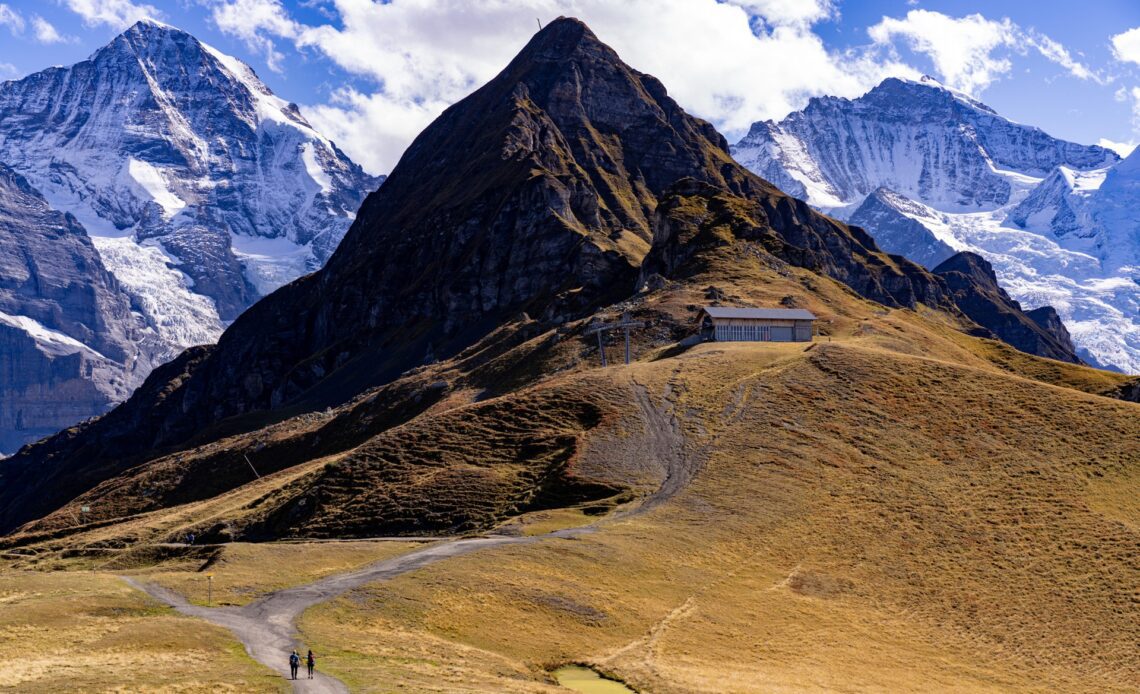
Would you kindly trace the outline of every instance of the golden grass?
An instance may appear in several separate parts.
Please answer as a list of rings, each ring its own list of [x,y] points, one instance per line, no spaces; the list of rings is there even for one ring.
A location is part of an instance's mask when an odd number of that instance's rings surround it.
[[[473,394],[493,382],[523,383],[558,371],[537,388],[562,387],[612,406],[602,424],[579,435],[575,472],[642,492],[660,483],[660,470],[637,448],[643,424],[633,398],[638,383],[686,432],[689,456],[704,463],[690,488],[643,516],[609,516],[594,534],[464,555],[356,592],[306,612],[299,627],[326,669],[362,692],[558,692],[551,670],[566,663],[584,662],[645,692],[847,691],[1130,691],[1140,677],[1134,651],[1140,635],[1136,612],[1140,546],[1140,406],[1100,397],[1124,380],[1119,375],[1027,356],[998,343],[966,337],[951,316],[927,310],[893,310],[859,299],[839,284],[793,268],[770,269],[744,256],[702,280],[637,299],[637,311],[677,317],[706,302],[705,286],[715,284],[729,305],[777,305],[789,300],[818,314],[825,337],[813,344],[707,344],[688,349],[640,350],[645,362],[602,370],[587,368],[597,355],[570,338],[545,352],[546,333],[490,359],[454,396],[422,416],[464,422]],[[158,543],[193,528],[248,519],[271,498],[349,452],[279,472],[213,499],[140,515],[117,524],[29,545],[39,558],[13,559],[24,566],[88,568],[106,560],[95,549]],[[400,550],[394,546],[284,545],[228,546],[215,564],[217,601],[244,602],[263,591],[300,583]],[[501,525],[503,532],[530,536],[598,520],[576,506],[524,514]],[[201,557],[152,565],[141,572],[202,601]],[[83,652],[60,632],[44,634],[38,653],[59,638],[56,659]],[[126,567],[141,550],[129,549],[108,555]],[[470,453],[457,424],[452,449]]]
[[[95,691],[105,692],[285,692],[280,676],[254,662],[226,630],[181,616],[157,604],[113,575],[67,572],[46,574],[5,570],[0,573],[0,650],[5,656],[0,672],[0,690],[27,692]]]
[[[588,537],[503,548],[453,559],[310,610],[301,622],[307,638],[329,653],[325,667],[368,691],[538,691],[550,684],[549,669],[566,662],[589,662],[642,690],[659,692],[867,690],[872,691],[1128,691],[1140,676],[1134,650],[1140,631],[1135,616],[1137,530],[1123,521],[1135,517],[1140,407],[1016,377],[977,358],[968,365],[888,352],[866,337],[797,352],[787,345],[703,345],[676,359],[610,370],[615,379],[636,378],[681,415],[694,452],[707,451],[706,466],[686,493],[644,516],[615,521]]]

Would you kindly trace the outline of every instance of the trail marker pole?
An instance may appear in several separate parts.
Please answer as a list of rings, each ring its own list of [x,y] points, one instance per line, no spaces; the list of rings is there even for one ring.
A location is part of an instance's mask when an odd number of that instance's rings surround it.
[[[85,524],[87,515],[90,511],[90,507],[86,505],[80,507],[80,518],[81,524]]]
[[[212,583],[213,573],[206,575],[208,583],[208,605],[212,605]]]

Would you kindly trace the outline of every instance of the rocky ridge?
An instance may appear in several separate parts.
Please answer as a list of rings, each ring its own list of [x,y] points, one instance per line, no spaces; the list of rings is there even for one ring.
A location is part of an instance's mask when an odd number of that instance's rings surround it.
[[[905,258],[884,254],[866,233],[813,211],[731,160],[725,140],[709,124],[684,113],[657,79],[629,68],[580,21],[564,18],[547,25],[498,76],[444,113],[413,142],[382,188],[368,197],[338,250],[323,269],[287,285],[240,316],[215,345],[193,350],[154,373],[134,397],[100,420],[41,442],[0,466],[0,528],[10,529],[102,484],[127,484],[115,476],[167,454],[165,465],[180,465],[178,452],[194,445],[211,452],[199,459],[206,479],[241,484],[224,437],[251,432],[306,412],[344,405],[352,412],[320,426],[306,422],[304,440],[279,449],[264,441],[253,453],[277,469],[296,456],[331,455],[384,432],[445,398],[449,384],[421,382],[438,364],[484,376],[467,385],[485,399],[541,380],[552,365],[525,356],[558,346],[598,312],[629,303],[644,284],[692,282],[710,258],[728,255],[772,269],[781,278],[799,272],[825,282],[840,281],[855,296],[890,307],[939,311],[949,322],[977,329],[954,304],[954,294],[944,281]],[[651,337],[661,346],[679,338],[688,325],[663,317]],[[182,484],[179,499],[198,492]]]

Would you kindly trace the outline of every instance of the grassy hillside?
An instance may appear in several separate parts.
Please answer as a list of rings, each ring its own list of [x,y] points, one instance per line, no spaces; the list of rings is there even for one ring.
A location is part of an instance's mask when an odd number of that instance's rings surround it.
[[[333,656],[327,665],[365,691],[530,691],[525,683],[559,662],[587,661],[645,691],[965,690],[1127,691],[1140,675],[1133,651],[1140,629],[1135,617],[1137,527],[1135,442],[1140,434],[1140,408],[992,371],[835,342],[793,355],[789,346],[706,345],[675,359],[610,370],[614,380],[643,383],[658,403],[677,414],[701,469],[688,489],[644,515],[614,520],[593,535],[471,555],[384,583],[312,611],[302,621],[305,634]]]
[[[962,333],[961,317],[930,309],[889,309],[859,297],[843,285],[735,244],[706,252],[701,272],[683,282],[672,281],[598,314],[609,319],[627,310],[650,325],[635,336],[636,364],[602,369],[585,319],[547,330],[522,316],[450,360],[424,366],[339,408],[225,439],[130,470],[0,544],[7,566],[1,576],[26,582],[68,580],[54,569],[96,569],[90,580],[118,586],[112,573],[132,573],[201,601],[203,571],[218,573],[219,602],[244,603],[263,593],[408,551],[411,543],[226,544],[219,548],[170,547],[190,530],[208,540],[344,534],[496,532],[535,535],[562,526],[597,524],[593,534],[489,550],[447,560],[312,608],[301,620],[302,638],[322,655],[321,665],[361,691],[557,692],[549,669],[568,662],[587,662],[643,691],[1128,691],[1140,677],[1134,652],[1140,631],[1135,615],[1140,541],[1140,405],[1102,396],[1127,385],[1128,377],[1034,357]],[[710,300],[729,305],[800,305],[821,316],[815,344],[678,344]],[[67,660],[92,646],[45,632],[19,647],[36,661]],[[105,613],[110,628],[162,629],[168,610]],[[67,671],[52,682],[89,686],[86,674]],[[144,668],[137,677],[142,689],[157,682]],[[55,593],[53,610],[63,610],[69,594]],[[264,475],[254,480],[246,456]],[[78,507],[93,507],[82,524]]]

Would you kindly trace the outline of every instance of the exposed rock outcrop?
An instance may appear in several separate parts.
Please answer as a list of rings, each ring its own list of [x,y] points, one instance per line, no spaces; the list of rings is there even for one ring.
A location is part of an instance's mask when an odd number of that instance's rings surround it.
[[[151,366],[155,339],[133,312],[129,298],[104,266],[81,225],[72,217],[55,210],[19,175],[0,163],[0,454],[15,451],[18,446],[104,412],[126,396]]]
[[[922,204],[912,201],[885,188],[879,188],[865,199],[848,220],[850,224],[859,226],[872,233],[877,244],[887,252],[902,256],[921,264],[928,269],[932,269],[956,253],[953,248],[938,238],[913,216],[922,217],[934,223],[938,222],[938,213]]]
[[[1072,363],[1081,363],[1067,331],[1052,307],[1042,307],[1027,314],[1021,310],[1020,304],[1014,300],[999,286],[992,267],[985,259],[973,253],[963,252],[951,257],[934,269],[934,273],[943,278],[953,292],[956,303],[963,312],[995,337],[1025,352]]]

